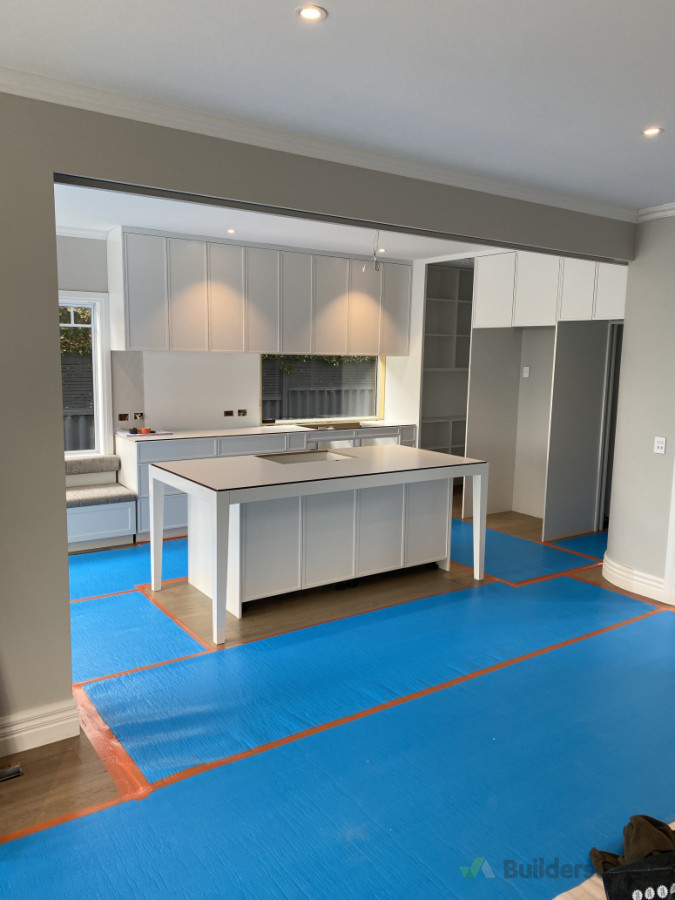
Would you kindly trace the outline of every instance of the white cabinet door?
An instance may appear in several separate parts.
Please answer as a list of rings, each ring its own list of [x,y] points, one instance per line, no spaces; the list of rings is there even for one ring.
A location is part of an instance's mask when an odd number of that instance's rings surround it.
[[[477,257],[475,261],[473,309],[474,313],[473,326],[477,328],[504,328],[512,326],[515,283],[515,264],[516,256],[514,252]]]
[[[193,241],[181,239],[168,239],[168,257],[169,330],[170,340],[170,349],[192,351],[208,350],[208,316],[206,243],[202,241]]]
[[[594,261],[566,258],[561,260],[561,299],[559,319],[565,321],[592,320],[597,265]]]
[[[605,320],[624,319],[627,281],[627,267],[614,264],[598,263],[596,294],[593,318]]]
[[[380,331],[380,308],[382,284],[381,270],[376,270],[373,262],[365,262],[361,260],[349,260],[348,330],[347,350],[348,354],[374,356],[379,355]]]
[[[516,256],[516,281],[513,323],[514,327],[545,326],[556,325],[560,271],[560,258],[556,256],[523,252],[518,252]]]
[[[380,329],[380,355],[407,355],[409,348],[409,334],[410,320],[412,267],[405,265],[385,262],[382,266],[382,291]]]
[[[281,252],[281,352],[285,354],[309,354],[313,351],[311,345],[312,331],[312,255],[304,253]]]
[[[302,499],[303,507],[303,575],[302,588],[309,588],[354,577],[355,573],[354,520],[355,490],[325,494],[308,495]]]
[[[127,233],[125,237],[127,339],[127,350],[169,350],[166,240],[163,236]]]
[[[208,292],[209,314],[209,349],[215,351],[244,352],[244,248],[216,243],[208,243]]]
[[[359,490],[357,495],[358,525],[358,543],[357,576],[363,576],[379,572],[401,568],[403,564],[403,539],[404,485],[388,485]]]
[[[279,333],[280,327],[279,306],[280,294],[279,251],[267,249],[246,248],[246,348],[248,352],[279,353]]]
[[[347,351],[349,260],[344,258],[321,256],[314,256],[314,303],[312,353],[322,355],[344,355]]]

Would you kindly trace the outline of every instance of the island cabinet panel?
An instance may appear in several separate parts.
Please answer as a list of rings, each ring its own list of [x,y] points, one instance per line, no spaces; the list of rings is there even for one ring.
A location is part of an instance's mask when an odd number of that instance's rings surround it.
[[[327,494],[309,495],[303,498],[303,589],[336,582],[354,577],[355,573],[354,522],[356,491],[346,491]]]
[[[301,507],[300,497],[290,497],[241,505],[241,564],[243,601],[301,589],[301,561],[300,557]]]
[[[556,324],[560,273],[560,257],[524,252],[518,252],[516,262],[516,282],[513,321],[514,327],[547,326]]]
[[[207,243],[208,269],[209,348],[214,351],[244,352],[244,248],[225,244]]]
[[[279,338],[280,324],[280,251],[268,249],[246,248],[246,277],[245,282],[246,304],[246,348],[247,352],[278,353],[280,348]]]
[[[509,253],[489,255],[476,258],[474,273],[473,320],[473,328],[507,328],[512,326],[515,282],[516,253]]]
[[[448,556],[449,542],[448,526],[451,521],[449,512],[451,498],[450,494],[451,480],[410,483],[406,487],[405,528],[406,539],[405,544],[405,566],[416,565],[439,560]]]
[[[347,351],[349,272],[349,260],[344,258],[323,256],[316,255],[314,259],[314,312],[312,326],[312,353],[319,355],[345,355]]]
[[[357,576],[363,576],[403,567],[403,533],[404,485],[391,485],[368,488],[358,491],[358,547]]]
[[[572,321],[591,320],[593,313],[597,265],[594,261],[566,258],[561,260],[561,296],[559,320],[564,321]]]
[[[281,352],[285,354],[310,354],[312,350],[312,255],[307,253],[281,252]]]
[[[373,262],[365,262],[361,260],[349,260],[348,330],[347,351],[353,355],[378,356],[380,346],[380,322],[382,279],[381,270],[376,270]]]
[[[180,239],[169,239],[167,243],[168,261],[169,333],[171,350],[204,351],[209,350],[208,328],[207,254],[205,242]]]
[[[167,240],[162,236],[130,233],[125,235],[125,245],[126,277],[125,281],[126,309],[126,350],[169,350],[167,278]]]
[[[382,266],[382,289],[380,327],[380,355],[407,355],[409,351],[409,343],[412,266],[385,262]]]

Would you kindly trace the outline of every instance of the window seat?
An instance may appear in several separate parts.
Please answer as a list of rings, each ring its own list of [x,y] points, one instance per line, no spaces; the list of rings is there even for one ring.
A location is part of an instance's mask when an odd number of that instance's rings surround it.
[[[78,456],[68,455],[65,460],[68,537],[69,548],[74,544],[78,550],[129,542],[136,532],[136,493],[117,482],[117,472],[120,467],[120,459],[115,455]]]

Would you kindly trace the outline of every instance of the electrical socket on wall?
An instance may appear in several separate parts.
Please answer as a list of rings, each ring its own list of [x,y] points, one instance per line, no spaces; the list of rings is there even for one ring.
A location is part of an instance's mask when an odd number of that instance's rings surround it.
[[[233,410],[225,410],[223,414],[224,416],[229,417],[227,416],[232,416],[234,415]]]
[[[247,414],[247,410],[245,409],[239,409],[238,412],[238,416],[246,416]]]
[[[129,419],[129,414],[127,413],[119,413],[118,416],[118,421],[123,422],[127,422]]]
[[[133,418],[134,416],[134,421],[138,421],[144,419],[144,413],[142,412],[135,412]]]
[[[665,454],[666,450],[666,440],[665,436],[655,436],[654,441],[654,454]]]

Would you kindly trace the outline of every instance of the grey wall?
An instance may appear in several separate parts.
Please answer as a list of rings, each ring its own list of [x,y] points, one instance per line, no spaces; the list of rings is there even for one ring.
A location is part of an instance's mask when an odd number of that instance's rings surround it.
[[[0,569],[2,573],[3,617],[0,632],[0,716],[70,698],[70,670],[65,508],[56,290],[58,285],[53,192],[54,173],[273,206],[480,239],[618,259],[633,258],[634,226],[626,223],[313,159],[4,94],[0,96],[0,116],[6,136],[0,173],[0,295],[2,299],[1,364],[23,390],[2,392],[0,420],[14,427],[3,429],[0,475]]]
[[[107,293],[107,258],[106,241],[64,236],[57,236],[58,285],[60,290],[79,291],[102,293]]]
[[[527,328],[522,330],[521,368],[518,398],[517,429],[512,510],[536,517],[543,517],[545,496],[549,425],[555,339],[555,327]],[[522,378],[522,366],[530,366],[530,378]]]
[[[629,266],[626,310],[622,354],[608,546],[608,556],[615,562],[658,577],[664,576],[675,443],[675,353],[673,349],[675,334],[675,218],[666,218],[646,222],[639,226],[637,260]],[[653,453],[653,439],[657,434],[667,437],[667,454],[658,456]]]

